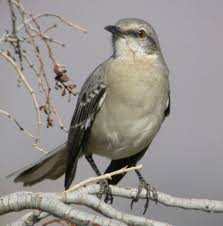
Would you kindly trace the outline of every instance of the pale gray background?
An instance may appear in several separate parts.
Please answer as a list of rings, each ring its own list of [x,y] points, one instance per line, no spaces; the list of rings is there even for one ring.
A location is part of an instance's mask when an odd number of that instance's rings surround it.
[[[84,26],[89,30],[87,35],[61,28],[57,35],[69,44],[66,49],[58,49],[58,56],[59,62],[68,66],[69,73],[73,79],[80,87],[84,80],[95,67],[111,54],[110,35],[102,28],[106,25],[112,24],[122,17],[135,17],[147,20],[154,26],[159,36],[163,53],[170,70],[171,93],[172,101],[171,116],[166,120],[159,133],[141,162],[144,166],[143,174],[158,190],[178,196],[215,199],[223,200],[222,166],[223,154],[222,150],[223,142],[223,125],[222,121],[223,109],[223,88],[223,61],[222,57],[223,49],[223,2],[219,0],[206,1],[200,0],[176,0],[164,1],[158,0],[116,1],[106,1],[100,0],[88,1],[84,0],[78,1],[49,1],[43,0],[35,1],[25,0],[25,6],[35,12],[51,11],[64,15],[71,20]],[[0,195],[14,191],[23,190],[22,186],[15,184],[3,178],[9,173],[39,158],[42,154],[37,151],[33,151],[31,147],[32,141],[23,134],[8,120],[0,115],[0,137],[1,144],[0,173]],[[11,112],[28,128],[34,130],[33,121],[34,113],[31,100],[24,90],[16,87],[15,77],[11,69],[0,61],[1,72],[0,81],[0,107]],[[181,210],[152,204],[146,216],[157,220],[166,221],[175,225],[188,226],[221,226],[223,222],[223,214],[209,214],[196,211]],[[65,141],[66,135],[58,129],[42,130],[42,145],[50,150]],[[56,104],[62,109],[62,115],[67,126],[72,115],[75,104],[75,97],[70,104],[56,93]],[[48,181],[31,188],[32,191],[61,191],[63,187],[63,178],[57,181]],[[132,212],[129,207],[130,202],[116,199],[114,205],[128,212],[140,215],[143,211],[144,202],[137,203]],[[77,173],[77,181],[94,174],[84,159],[79,162],[79,169]],[[0,6],[1,33],[8,18],[8,9],[2,0]],[[134,173],[130,173],[120,184],[137,186],[137,180]],[[0,226],[14,218],[16,214],[0,217]],[[108,162],[101,158],[97,158],[104,169]]]

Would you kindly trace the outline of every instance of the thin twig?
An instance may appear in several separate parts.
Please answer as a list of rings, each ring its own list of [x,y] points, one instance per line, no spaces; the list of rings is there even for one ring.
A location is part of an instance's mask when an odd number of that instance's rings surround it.
[[[40,18],[47,17],[53,17],[57,18],[62,22],[70,27],[75,28],[73,29],[77,29],[85,33],[87,32],[87,29],[86,29],[79,25],[73,23],[69,21],[63,17],[52,13],[44,13],[39,15],[38,15],[34,17],[35,21],[36,20]],[[25,23],[20,25],[17,29],[18,30],[22,29],[24,26],[24,24],[28,24],[33,21],[33,18],[27,20],[26,19]]]
[[[126,172],[137,170],[141,170],[143,167],[143,165],[138,165],[136,166],[127,168],[127,166],[119,170],[111,172],[112,173],[108,173],[100,176],[94,177],[89,178],[73,186],[64,192],[71,192],[76,190],[90,183],[104,179],[111,179],[112,177],[113,176],[119,174],[128,173]]]
[[[44,102],[40,107],[47,116],[46,120],[47,124],[47,127],[51,127],[55,123],[51,117],[52,112],[61,129],[67,132],[60,117],[60,115],[53,102],[52,93],[52,88],[61,91],[61,96],[65,96],[65,94],[69,94],[69,102],[71,94],[75,96],[78,94],[74,91],[75,83],[66,83],[71,80],[67,75],[66,68],[62,68],[60,72],[60,65],[56,74],[54,67],[55,65],[59,65],[56,59],[52,44],[54,43],[61,46],[65,46],[65,44],[46,34],[47,33],[58,26],[56,23],[43,28],[43,25],[38,24],[40,19],[50,17],[58,19],[62,23],[68,26],[86,33],[86,29],[65,19],[64,17],[51,13],[44,13],[36,16],[27,11],[20,0],[8,0],[11,16],[12,24],[12,28],[10,32],[8,30],[0,39],[0,43],[9,45],[10,49],[7,46],[6,51],[1,50],[2,53],[6,53],[8,56],[7,62],[9,58],[18,66],[20,66],[20,70],[23,74],[25,79],[25,72],[26,68],[30,68],[37,79],[39,87],[38,86],[38,91],[43,94]],[[52,65],[51,69],[55,74],[55,82],[56,86],[51,85],[49,81],[51,81],[48,77],[47,67],[48,63],[43,52],[43,43],[48,51],[48,56],[47,60],[50,59]],[[43,150],[37,146],[40,138],[40,130],[38,128],[34,147],[41,151]],[[22,77],[18,75],[18,86],[22,81]],[[34,97],[37,90],[33,90],[29,93]],[[22,62],[25,62],[25,69]],[[15,51],[13,53],[10,48],[11,48]],[[19,26],[16,24],[21,23]],[[17,65],[19,61],[20,65]],[[62,74],[62,77],[58,76]]]
[[[52,110],[55,115],[57,119],[57,121],[59,125],[59,127],[67,133],[68,133],[68,129],[66,129],[58,112],[56,109],[56,108],[53,104],[52,102],[51,104]]]
[[[19,130],[24,132],[24,133],[32,138],[35,138],[35,136],[30,132],[23,127],[18,121],[15,117],[14,117],[8,112],[1,109],[0,110],[0,114],[2,114],[6,116],[10,119],[18,126]]]
[[[35,110],[36,108],[37,122],[37,129],[40,130],[41,123],[41,119],[39,109],[39,107],[35,93],[31,86],[27,80],[26,77],[21,70],[17,64],[13,60],[10,56],[8,56],[6,52],[0,50],[0,56],[4,58],[5,60],[9,62],[12,67],[16,70],[17,74],[27,89],[31,96],[34,104]],[[36,138],[39,139],[39,137]]]

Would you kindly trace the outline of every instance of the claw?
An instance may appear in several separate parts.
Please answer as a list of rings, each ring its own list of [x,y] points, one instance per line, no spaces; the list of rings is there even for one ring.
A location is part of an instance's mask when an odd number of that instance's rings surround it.
[[[133,204],[137,202],[138,200],[138,198],[136,197],[134,197],[131,202],[131,211],[133,208]]]
[[[104,201],[107,203],[112,204],[113,202],[113,196],[111,192],[111,190],[107,181],[108,180],[101,180],[99,181],[100,187],[100,191],[97,195],[97,196],[100,200],[105,193],[105,197]]]
[[[132,199],[131,204],[131,209],[133,208],[133,204],[137,202],[139,200],[140,194],[141,193],[143,188],[146,189],[146,202],[144,206],[143,216],[145,214],[149,206],[149,201],[151,197],[151,192],[152,194],[152,196],[157,204],[158,200],[158,197],[156,189],[149,184],[142,178],[140,178],[138,189],[136,196]]]

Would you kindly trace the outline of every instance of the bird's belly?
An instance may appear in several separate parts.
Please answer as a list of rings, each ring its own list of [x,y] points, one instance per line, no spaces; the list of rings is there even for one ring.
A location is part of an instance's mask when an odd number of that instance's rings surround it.
[[[128,157],[133,155],[139,152],[150,144],[152,140],[158,131],[161,125],[163,120],[163,116],[150,113],[144,117],[128,120],[126,116],[119,114],[119,124],[110,118],[110,120],[103,121],[102,117],[99,116],[92,126],[91,130],[90,135],[84,149],[84,153],[91,153],[100,155],[106,157],[110,159],[119,159]]]
[[[134,121],[134,124],[131,120],[128,125],[122,125],[122,123],[114,130],[112,132],[109,136],[110,142],[110,146],[108,152],[106,152],[108,157],[112,159],[116,159],[125,158],[133,155],[141,151],[149,145],[159,129],[161,125],[162,119],[153,114],[149,114],[146,118],[139,119]]]

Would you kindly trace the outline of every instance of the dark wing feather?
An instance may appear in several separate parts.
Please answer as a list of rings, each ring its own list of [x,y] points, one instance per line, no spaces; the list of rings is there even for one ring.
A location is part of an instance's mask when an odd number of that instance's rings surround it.
[[[82,143],[84,136],[89,128],[96,114],[100,107],[101,99],[104,98],[106,87],[104,83],[100,81],[100,77],[94,76],[87,80],[84,85],[80,94],[75,111],[74,115],[71,122],[68,138],[67,147],[68,154],[66,171],[65,176],[65,189],[69,188],[73,180],[75,175],[78,158],[80,156]]]

